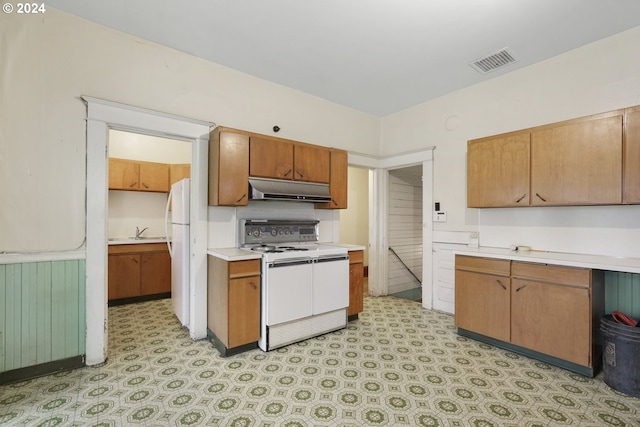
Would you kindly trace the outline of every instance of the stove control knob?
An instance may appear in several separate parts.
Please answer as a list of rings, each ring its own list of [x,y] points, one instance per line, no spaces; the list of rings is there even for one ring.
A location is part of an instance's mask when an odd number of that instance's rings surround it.
[[[260,230],[258,229],[254,229],[252,233],[254,237],[259,237],[261,234]]]
[[[276,236],[278,234],[278,230],[274,228],[272,229],[271,230],[271,234],[272,236]]]

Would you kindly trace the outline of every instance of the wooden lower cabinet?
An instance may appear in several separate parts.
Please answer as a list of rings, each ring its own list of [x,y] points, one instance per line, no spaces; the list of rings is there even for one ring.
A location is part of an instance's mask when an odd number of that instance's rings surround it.
[[[349,300],[348,315],[350,320],[357,318],[359,313],[363,311],[363,305],[364,297],[363,293],[364,271],[364,252],[361,250],[349,252]]]
[[[146,244],[111,245],[108,249],[108,297],[109,301],[171,293],[171,262],[166,243],[148,243]]]
[[[217,257],[208,256],[208,328],[212,334],[214,344],[223,356],[251,348],[255,348],[260,337],[260,304],[261,284],[260,259],[233,261],[227,261]]]
[[[523,352],[532,357],[540,357],[549,362],[580,373],[593,376],[600,361],[599,323],[604,311],[603,272],[582,268],[456,255],[456,294],[455,323],[463,336],[467,330],[473,333],[473,338],[488,337],[499,341],[491,343],[498,345],[503,341],[508,349]],[[496,274],[496,263],[502,263],[504,268],[502,275]]]
[[[510,260],[487,260],[479,258],[456,256],[455,285],[455,326],[465,329],[493,338],[504,341],[509,341],[510,337]]]

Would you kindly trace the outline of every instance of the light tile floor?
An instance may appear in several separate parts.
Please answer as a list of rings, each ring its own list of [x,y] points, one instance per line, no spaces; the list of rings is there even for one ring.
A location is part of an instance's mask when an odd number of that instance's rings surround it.
[[[367,297],[363,314],[346,329],[266,353],[256,350],[223,359],[208,341],[192,341],[173,315],[169,299],[110,308],[109,360],[101,366],[84,368],[0,388],[0,425],[23,426],[323,426],[609,426],[640,426],[640,400],[617,393],[604,384],[601,376],[591,379],[509,352],[494,348],[457,335],[450,315],[423,309],[419,303],[393,297]]]

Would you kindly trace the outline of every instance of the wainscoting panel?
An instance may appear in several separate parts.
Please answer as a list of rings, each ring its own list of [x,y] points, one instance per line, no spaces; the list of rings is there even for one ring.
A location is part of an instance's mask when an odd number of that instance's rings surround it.
[[[85,335],[86,331],[85,308],[85,259],[79,260],[43,261],[8,264],[0,264],[0,373],[81,355],[85,354]]]
[[[619,310],[636,319],[640,319],[640,274],[620,272],[605,271],[605,312],[610,313],[614,310]]]

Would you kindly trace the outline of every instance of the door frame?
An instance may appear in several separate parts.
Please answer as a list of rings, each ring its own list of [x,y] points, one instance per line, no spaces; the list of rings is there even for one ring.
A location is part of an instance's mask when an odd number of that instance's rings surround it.
[[[108,330],[107,263],[108,155],[108,129],[114,129],[192,142],[192,165],[190,217],[191,221],[190,234],[191,251],[190,258],[190,338],[195,339],[206,338],[207,318],[206,296],[207,288],[207,265],[208,161],[209,130],[216,124],[186,118],[86,96],[81,96],[87,107],[87,146],[86,241],[86,365],[102,364],[107,357]]]
[[[389,170],[422,164],[423,182],[423,216],[422,220],[423,234],[423,250],[422,261],[423,265],[422,284],[422,307],[432,309],[433,299],[433,279],[431,274],[433,266],[432,240],[433,236],[432,208],[433,204],[433,153],[435,146],[423,150],[413,151],[385,157],[375,157],[353,153],[349,153],[349,165],[369,169],[369,270],[368,285],[370,294],[376,296],[388,294],[388,242],[387,238],[388,210],[388,192]]]

